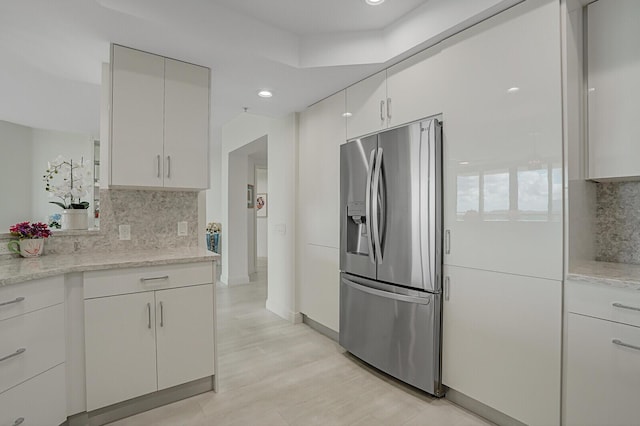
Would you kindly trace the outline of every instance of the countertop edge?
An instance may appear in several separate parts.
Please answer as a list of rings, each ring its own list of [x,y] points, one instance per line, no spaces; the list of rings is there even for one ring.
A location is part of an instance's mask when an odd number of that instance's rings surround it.
[[[151,255],[151,258],[144,259],[118,260],[111,260],[107,259],[103,262],[89,261],[83,262],[81,256],[77,258],[77,262],[74,264],[48,268],[31,272],[20,272],[15,275],[5,278],[0,278],[0,287],[11,285],[33,280],[72,273],[112,269],[166,265],[205,262],[213,262],[221,257],[213,252],[206,253],[186,254],[182,256],[172,252],[164,253],[160,252],[144,253],[143,251],[142,255]],[[29,262],[38,262],[41,258],[33,259],[14,259],[17,265],[29,265]],[[59,257],[72,258],[72,256],[64,255],[45,255],[49,258]]]
[[[589,284],[605,285],[618,288],[623,288],[640,291],[640,282],[620,279],[602,277],[592,276],[574,273],[568,273],[566,279],[571,281]]]

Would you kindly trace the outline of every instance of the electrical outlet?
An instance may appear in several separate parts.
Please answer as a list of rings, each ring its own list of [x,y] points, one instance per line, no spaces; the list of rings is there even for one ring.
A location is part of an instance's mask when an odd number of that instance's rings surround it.
[[[187,236],[188,234],[188,222],[184,221],[180,222],[178,222],[178,232],[177,230],[178,236]]]
[[[130,225],[119,225],[119,239],[122,240],[131,240],[131,234]]]

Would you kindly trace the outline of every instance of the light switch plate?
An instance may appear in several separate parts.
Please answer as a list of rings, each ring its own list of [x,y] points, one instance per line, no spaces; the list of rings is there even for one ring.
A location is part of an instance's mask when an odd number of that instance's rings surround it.
[[[119,225],[119,239],[122,240],[131,240],[131,234],[130,225]]]
[[[188,234],[188,222],[184,221],[180,222],[178,222],[178,236],[187,236]]]

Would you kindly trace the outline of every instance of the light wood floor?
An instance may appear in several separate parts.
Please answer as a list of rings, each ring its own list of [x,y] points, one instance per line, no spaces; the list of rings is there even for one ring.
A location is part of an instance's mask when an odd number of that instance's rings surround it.
[[[303,324],[293,325],[265,310],[266,287],[264,270],[253,283],[229,288],[221,287],[217,288],[219,371],[219,392],[203,394],[113,423],[119,426],[146,425],[196,426],[215,425],[408,425],[458,426],[493,425],[444,399],[435,399],[402,384],[370,368],[348,354],[333,341],[319,334]]]

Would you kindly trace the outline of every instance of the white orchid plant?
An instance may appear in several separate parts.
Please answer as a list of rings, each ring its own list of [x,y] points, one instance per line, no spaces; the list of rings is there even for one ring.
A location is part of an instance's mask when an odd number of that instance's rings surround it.
[[[57,197],[63,201],[51,201],[50,203],[55,204],[64,209],[87,209],[90,203],[86,201],[81,201],[82,197],[88,196],[88,188],[92,184],[90,168],[85,165],[83,158],[78,162],[72,159],[68,159],[62,156],[58,156],[55,160],[48,162],[48,166],[43,179],[46,184],[45,190],[49,193],[50,197]]]

